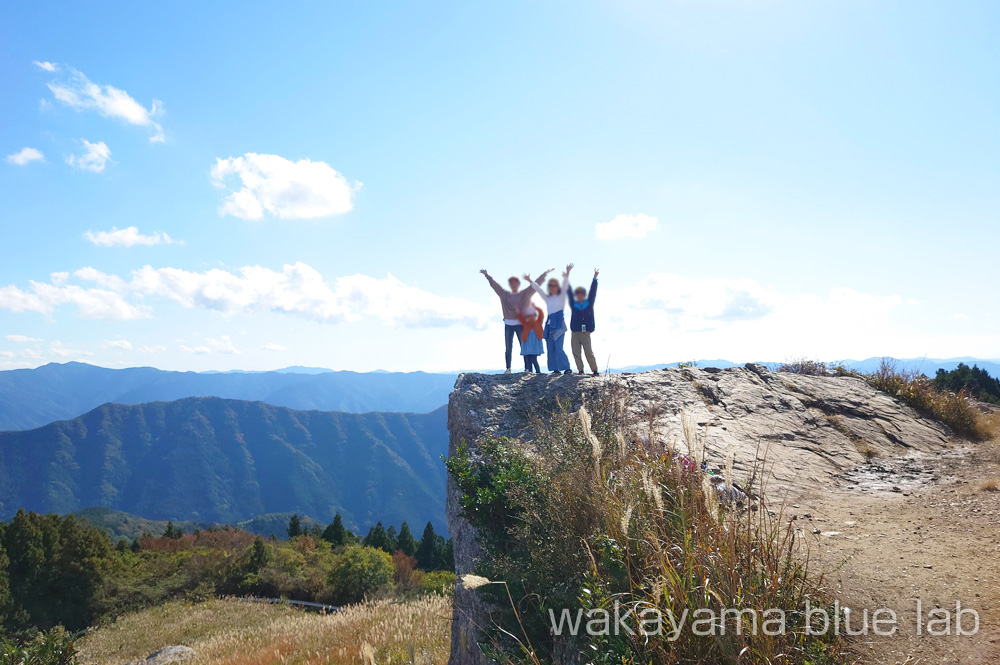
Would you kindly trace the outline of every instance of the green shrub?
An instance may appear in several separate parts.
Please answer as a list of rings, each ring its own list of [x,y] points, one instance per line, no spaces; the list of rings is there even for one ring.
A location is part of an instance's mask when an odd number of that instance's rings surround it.
[[[531,448],[510,439],[487,439],[482,446],[483,458],[474,462],[463,445],[446,464],[460,492],[463,514],[475,528],[485,553],[477,576],[463,578],[460,583],[485,595],[496,609],[492,615],[495,625],[487,628],[487,651],[498,662],[552,662],[555,654],[582,653],[586,663],[775,663],[798,664],[830,662],[832,638],[807,636],[803,624],[807,600],[814,608],[825,604],[819,581],[809,576],[793,530],[779,526],[764,510],[724,510],[700,465],[705,435],[687,418],[688,457],[650,434],[644,438],[627,418],[621,397],[612,390],[597,405],[592,418],[587,411],[556,413],[546,425],[539,424]],[[732,624],[724,635],[698,636],[688,629],[673,641],[666,635],[619,634],[571,637],[553,637],[548,611],[614,612],[614,607],[654,608],[664,616],[680,617],[701,608],[719,613],[724,609],[784,610],[788,621],[780,636],[737,634]]]
[[[347,545],[335,558],[328,578],[331,589],[331,600],[338,604],[351,604],[359,602],[381,590],[389,588],[392,582],[394,571],[392,557],[383,551],[359,545]]]
[[[77,652],[71,636],[60,627],[46,632],[37,634],[30,639],[18,641],[7,637],[0,636],[0,665],[76,665],[76,657]]]
[[[447,571],[433,571],[425,574],[420,582],[420,586],[423,591],[430,593],[436,593],[446,595],[451,595],[454,589],[456,580],[455,572]]]

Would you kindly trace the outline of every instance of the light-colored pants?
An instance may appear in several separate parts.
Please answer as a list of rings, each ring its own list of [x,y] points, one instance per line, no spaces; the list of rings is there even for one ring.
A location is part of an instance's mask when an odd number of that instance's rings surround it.
[[[571,346],[572,352],[578,371],[582,372],[584,368],[583,360],[581,350],[585,352],[589,366],[592,372],[598,372],[598,367],[596,359],[592,349],[591,336],[591,332],[571,332]]]

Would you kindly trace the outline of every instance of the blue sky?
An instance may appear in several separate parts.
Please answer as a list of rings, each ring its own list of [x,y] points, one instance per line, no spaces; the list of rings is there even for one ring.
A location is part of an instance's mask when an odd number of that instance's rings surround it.
[[[577,282],[602,268],[595,349],[602,364],[623,365],[719,356],[735,360],[875,356],[1000,357],[1000,319],[993,291],[1000,235],[1000,85],[996,3],[743,2],[269,3],[74,4],[8,3],[0,10],[2,85],[0,124],[0,369],[76,360],[111,366],[151,365],[174,369],[267,369],[297,364],[345,369],[444,370],[501,366],[502,330],[498,302],[477,270],[486,267],[498,278],[575,262]]]

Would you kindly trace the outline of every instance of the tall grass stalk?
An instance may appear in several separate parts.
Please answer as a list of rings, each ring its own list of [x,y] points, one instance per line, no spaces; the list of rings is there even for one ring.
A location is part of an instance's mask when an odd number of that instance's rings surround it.
[[[821,579],[809,574],[807,555],[793,530],[766,511],[724,510],[700,463],[705,453],[706,432],[686,413],[680,419],[689,456],[667,452],[646,422],[633,422],[619,403],[624,396],[612,385],[601,400],[574,413],[564,411],[539,424],[531,444],[507,439],[485,440],[482,461],[474,463],[463,447],[447,463],[461,493],[463,512],[477,530],[485,552],[480,575],[505,582],[510,601],[491,586],[481,589],[497,609],[486,646],[489,656],[504,662],[566,662],[621,663],[820,664],[834,660],[835,643],[807,635],[803,628],[806,599],[815,607],[826,602]],[[725,635],[700,637],[687,630],[674,642],[662,636],[626,635],[559,637],[551,635],[548,610],[611,610],[616,602],[623,607],[654,608],[666,616],[681,617],[685,610],[785,610],[788,623],[784,634],[768,636],[761,631],[737,635],[732,614]],[[512,634],[523,634],[533,656],[526,659],[521,639],[511,640]],[[727,488],[733,483],[731,463],[727,463]],[[620,440],[635,442],[623,450]],[[637,430],[649,432],[644,441]]]

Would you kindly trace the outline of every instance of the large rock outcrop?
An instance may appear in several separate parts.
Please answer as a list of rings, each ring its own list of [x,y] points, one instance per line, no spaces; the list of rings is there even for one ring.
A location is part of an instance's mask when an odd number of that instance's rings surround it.
[[[661,437],[681,439],[683,413],[704,429],[708,465],[722,465],[728,453],[734,455],[735,478],[745,478],[752,468],[763,468],[770,503],[791,500],[837,483],[844,471],[860,466],[871,456],[889,458],[935,451],[947,446],[953,437],[947,428],[852,377],[820,377],[771,372],[758,365],[729,369],[673,369],[595,378],[542,375],[496,375],[466,374],[459,377],[449,403],[450,455],[464,441],[474,459],[485,436],[506,436],[530,439],[531,418],[553,412],[559,398],[577,407],[588,395],[595,400],[611,381],[625,394],[627,408],[654,426]],[[458,589],[455,594],[450,665],[479,665],[485,661],[478,647],[479,626],[489,624],[488,610],[473,591]],[[457,574],[473,573],[480,553],[473,528],[461,517],[457,491],[449,478],[447,502],[449,529],[454,541]]]

